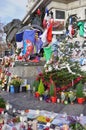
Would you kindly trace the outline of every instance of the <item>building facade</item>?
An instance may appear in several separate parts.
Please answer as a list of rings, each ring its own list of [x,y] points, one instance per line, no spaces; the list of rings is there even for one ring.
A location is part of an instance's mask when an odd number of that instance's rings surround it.
[[[75,15],[77,17],[77,21],[84,21],[85,23],[86,17],[86,0],[39,0],[41,1],[37,0],[33,0],[31,3],[31,0],[28,0],[28,11],[27,15],[23,18],[22,22],[24,23],[22,24],[29,24],[30,15],[38,9],[36,8],[45,9],[43,8],[48,8],[50,12],[51,10],[53,13],[53,17],[55,22],[55,26],[58,26],[58,28],[54,28],[53,33],[54,34],[64,34],[65,31],[68,18],[69,17],[73,15]],[[84,39],[78,35],[78,38],[82,40]]]

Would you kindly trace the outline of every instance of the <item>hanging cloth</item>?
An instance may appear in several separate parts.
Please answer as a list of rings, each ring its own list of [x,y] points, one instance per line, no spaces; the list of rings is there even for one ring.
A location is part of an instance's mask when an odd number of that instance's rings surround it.
[[[44,54],[46,61],[49,61],[51,57],[52,53],[52,49],[51,46],[47,46],[49,47],[45,47],[44,50]]]
[[[24,40],[23,45],[23,49],[22,53],[24,54],[28,53],[26,54],[30,54],[33,49],[33,47],[35,40],[35,31],[33,30],[26,30],[25,32],[24,30],[23,38],[23,42]]]
[[[79,31],[79,35],[83,37],[84,37],[84,22],[78,22]]]
[[[49,23],[48,29],[47,32],[47,39],[48,43],[52,42],[52,23]]]

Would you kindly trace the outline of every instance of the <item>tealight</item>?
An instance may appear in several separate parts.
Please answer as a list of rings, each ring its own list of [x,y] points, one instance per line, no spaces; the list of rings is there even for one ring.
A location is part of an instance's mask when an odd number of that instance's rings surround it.
[[[6,106],[6,110],[9,110],[10,109],[10,105],[7,101]]]
[[[81,114],[80,113],[80,117],[83,117],[85,115]]]
[[[14,109],[13,107],[13,113],[17,112],[16,111],[15,107]]]
[[[36,114],[39,114],[41,112],[38,110],[36,110]]]
[[[23,121],[23,117],[21,115],[20,117],[20,121],[22,122]]]
[[[38,98],[41,100],[39,101],[42,101],[42,97]]]
[[[50,121],[49,123],[48,121],[46,125],[49,127],[50,127],[51,123],[50,125]]]
[[[25,115],[23,114],[25,113],[23,109],[21,112],[21,115]]]

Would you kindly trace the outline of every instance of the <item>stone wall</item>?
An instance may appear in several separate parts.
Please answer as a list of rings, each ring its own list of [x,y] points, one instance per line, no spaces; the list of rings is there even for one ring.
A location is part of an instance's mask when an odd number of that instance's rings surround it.
[[[11,72],[11,76],[16,75],[17,75],[23,78],[23,79],[27,79],[28,83],[31,84],[32,84],[34,80],[38,74],[38,73],[42,72],[42,71],[44,67],[44,63],[25,63],[23,62],[19,63],[21,62],[16,62],[14,67],[12,69],[11,67],[9,71]]]
[[[86,0],[76,0],[71,2],[71,0],[69,3],[65,3],[64,0],[62,1],[64,2],[61,1],[60,3],[59,0],[56,1],[52,0],[54,1],[50,2],[48,6],[47,5],[48,9],[50,9],[53,11],[54,15],[55,18],[55,10],[55,9],[60,10],[66,11],[65,12],[65,17],[66,15],[65,20],[67,19],[69,15],[76,14],[77,14],[77,17],[79,17],[79,20],[84,20],[86,18],[85,14],[86,4]],[[54,11],[52,10],[53,9],[54,9]]]
[[[63,0],[59,1],[61,0],[52,0],[52,3],[51,1],[47,7],[49,7],[47,8],[53,11],[54,19],[56,20],[55,14],[56,16],[55,10],[60,10],[65,11],[65,19],[59,19],[61,20],[59,21],[64,20],[64,27],[65,27],[67,19],[70,15],[72,15],[76,14],[78,18],[77,19],[78,21],[83,20],[81,21],[86,20],[86,0],[70,0],[72,1],[68,0],[70,1]],[[70,38],[70,41],[75,42],[76,41],[80,41],[82,44],[83,42],[85,39],[85,38],[80,36],[79,34],[79,30],[77,31],[78,35],[77,33],[77,38],[73,38],[72,41]],[[62,33],[62,31],[57,31],[57,33],[56,31],[57,35],[61,33]],[[64,28],[63,33],[65,32],[65,30]]]
[[[53,1],[49,3],[47,7],[48,7],[48,9],[54,8],[62,10],[67,10],[67,4],[56,1]]]

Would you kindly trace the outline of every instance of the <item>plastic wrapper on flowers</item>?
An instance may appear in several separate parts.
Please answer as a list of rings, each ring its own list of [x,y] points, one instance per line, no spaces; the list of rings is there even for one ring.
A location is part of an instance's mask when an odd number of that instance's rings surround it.
[[[8,84],[11,85],[12,85],[16,87],[20,86],[23,82],[23,80],[18,76],[13,76],[11,79],[10,83]]]

